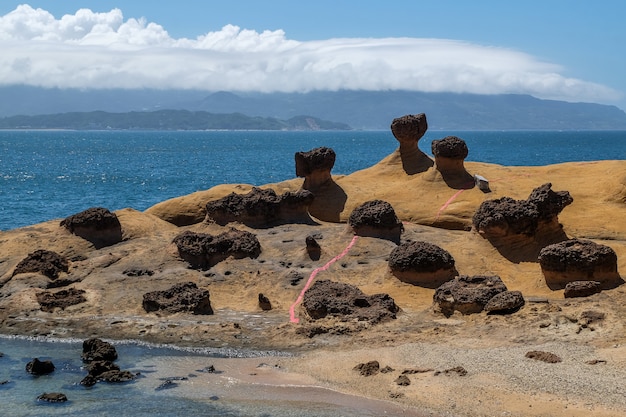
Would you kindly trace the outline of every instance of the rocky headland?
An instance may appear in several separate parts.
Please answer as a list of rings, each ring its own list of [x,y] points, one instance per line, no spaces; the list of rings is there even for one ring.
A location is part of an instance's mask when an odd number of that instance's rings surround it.
[[[525,167],[509,167],[464,160],[472,153],[461,138],[451,136],[432,142],[433,159],[416,148],[427,127],[425,114],[401,116],[390,123],[399,148],[372,167],[344,176],[331,175],[336,156],[332,149],[320,148],[295,154],[294,179],[259,187],[243,184],[226,184],[156,204],[143,213],[129,208],[113,212],[97,207],[60,219],[0,233],[0,332],[9,335],[53,337],[124,339],[189,346],[288,351],[295,356],[276,359],[283,370],[311,376],[317,385],[371,398],[390,401],[409,410],[459,416],[618,416],[626,412],[623,382],[626,378],[626,287],[622,278],[626,267],[626,161],[618,160]]]

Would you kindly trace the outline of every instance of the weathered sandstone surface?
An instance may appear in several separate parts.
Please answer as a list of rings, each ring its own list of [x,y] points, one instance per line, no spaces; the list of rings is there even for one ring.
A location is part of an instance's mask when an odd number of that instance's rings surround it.
[[[626,412],[623,397],[590,381],[623,381],[626,375],[626,286],[622,285],[626,262],[625,161],[616,160],[533,167],[508,167],[460,159],[462,169],[450,172],[416,147],[427,128],[425,114],[394,119],[391,130],[401,147],[374,166],[345,176],[333,176],[330,150],[312,152],[317,163],[299,162],[295,179],[259,187],[230,183],[163,202],[143,212],[125,208],[108,214],[100,208],[63,221],[55,220],[0,233],[0,329],[3,334],[37,336],[125,339],[219,348],[274,349],[308,353],[306,362],[297,357],[281,363],[315,377],[320,384],[348,392],[455,415],[617,416]],[[301,191],[313,195],[294,211],[271,208],[259,199],[262,214],[227,215],[208,210],[243,196],[294,196]],[[176,299],[174,307],[145,308],[144,296],[169,299],[168,292],[183,293],[193,285],[200,291]],[[352,368],[375,360],[396,370],[363,377]],[[477,175],[488,178],[491,193],[456,181]],[[588,241],[600,246],[597,262],[572,249]],[[523,356],[532,351],[555,353],[563,362],[551,364]],[[44,250],[47,256],[31,256],[38,267],[23,268],[25,258]],[[350,218],[376,200],[379,210]],[[435,371],[408,373],[396,384],[402,369],[430,369]],[[209,304],[213,314],[195,314],[195,301],[206,313]],[[571,245],[567,252],[554,251],[553,245]],[[600,259],[603,252],[612,253],[610,262]],[[299,322],[289,320],[291,308]],[[84,226],[81,218],[97,220]],[[380,230],[394,230],[392,238]]]

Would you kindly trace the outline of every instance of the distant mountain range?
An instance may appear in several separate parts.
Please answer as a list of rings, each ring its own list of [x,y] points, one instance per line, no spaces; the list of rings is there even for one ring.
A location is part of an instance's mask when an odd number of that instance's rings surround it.
[[[123,90],[119,89],[105,90],[49,89],[25,86],[0,86],[0,117],[103,111],[109,113],[150,112],[167,109],[208,112],[214,114],[234,114],[287,121],[297,116],[306,115],[310,118],[348,125],[355,129],[386,130],[394,118],[407,114],[426,113],[430,130],[509,130],[526,129],[549,130],[626,130],[626,112],[614,106],[590,103],[575,103],[540,99],[524,94],[488,95],[399,91],[317,91],[306,93],[255,93],[209,92],[193,90]]]
[[[351,130],[349,126],[343,123],[331,122],[308,116],[299,116],[293,117],[288,120],[281,120],[273,118],[247,116],[240,113],[222,114],[215,114],[204,111],[172,110],[159,110],[152,111],[116,113],[100,111],[86,112],[72,112],[52,114],[26,116],[22,115],[0,118],[0,129],[36,129],[115,130]]]

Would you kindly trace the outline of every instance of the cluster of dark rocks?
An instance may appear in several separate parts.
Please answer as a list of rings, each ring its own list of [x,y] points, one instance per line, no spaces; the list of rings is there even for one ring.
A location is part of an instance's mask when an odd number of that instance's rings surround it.
[[[160,311],[168,313],[174,313],[183,312],[201,315],[212,315],[213,311],[210,300],[210,292],[206,289],[198,288],[196,284],[192,282],[186,282],[173,285],[169,289],[162,291],[152,291],[144,294],[142,305],[146,312],[151,312]]]
[[[81,358],[88,373],[80,382],[80,386],[91,387],[98,382],[121,383],[135,380],[137,375],[129,371],[122,371],[114,362],[118,357],[117,351],[113,345],[100,339],[94,338],[83,341]],[[25,369],[27,373],[37,376],[50,374],[55,371],[55,367],[52,361],[48,360],[41,361],[39,358],[34,358],[26,364]],[[69,400],[64,393],[56,392],[48,392],[42,394],[37,397],[38,401],[54,403],[65,402]]]

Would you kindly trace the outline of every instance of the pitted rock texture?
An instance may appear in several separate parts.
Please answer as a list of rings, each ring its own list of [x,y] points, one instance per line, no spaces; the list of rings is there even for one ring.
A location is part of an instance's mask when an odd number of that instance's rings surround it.
[[[308,209],[313,201],[314,197],[310,191],[302,190],[295,192],[287,192],[279,197],[273,189],[262,189],[255,187],[247,194],[240,194],[232,193],[221,199],[209,202],[206,206],[206,219],[221,225],[225,225],[231,222],[239,222],[250,227],[267,227],[290,223],[311,223],[312,220],[308,213]]]
[[[426,116],[423,112],[422,114],[408,115],[393,119],[390,127],[393,135],[399,141],[401,145],[413,145],[417,146],[417,142],[424,136],[428,128]]]
[[[61,221],[60,226],[64,227],[71,233],[91,242],[96,248],[100,248],[112,245],[122,241],[122,232],[121,225],[116,215],[105,208],[99,207],[94,207],[68,217]]]
[[[565,285],[564,293],[564,297],[567,298],[588,297],[589,296],[598,293],[602,291],[602,283],[598,281],[575,281],[569,282]]]
[[[484,308],[485,312],[496,314],[505,314],[515,312],[525,304],[524,297],[520,291],[507,291],[509,290],[497,294],[488,301]]]
[[[81,359],[82,357],[83,362],[104,361],[115,361],[118,357],[115,347],[110,343],[97,338],[91,338],[83,341],[82,352]]]
[[[174,238],[173,243],[177,246],[179,255],[193,267],[200,269],[207,269],[226,259],[231,256],[237,259],[248,257],[255,258],[259,256],[261,252],[261,247],[256,235],[249,232],[232,229],[216,236],[208,234],[186,231]]]
[[[541,250],[538,259],[547,284],[551,288],[562,288],[568,283],[575,281],[597,281],[604,285],[616,283],[621,280],[617,270],[617,255],[612,248],[588,240],[572,239],[566,241],[547,246]]]
[[[449,280],[453,279],[457,273],[454,259],[450,253],[436,245],[421,241],[413,241],[409,242],[404,242],[394,248],[389,257],[388,263],[392,273],[401,281],[416,285],[434,288]]]
[[[321,255],[321,247],[317,241],[314,236],[310,235],[305,238],[306,250],[308,255],[310,259],[316,261],[320,259]]]
[[[367,296],[358,288],[348,284],[325,280],[321,280],[314,283],[305,293],[302,305],[309,317],[313,320],[317,320],[327,317],[335,317],[342,321],[363,321],[374,324],[396,318],[396,314],[399,310],[393,299],[387,294],[378,294]]]
[[[364,203],[354,209],[349,217],[348,222],[356,235],[370,237],[377,237],[394,241],[398,243],[403,229],[402,222],[398,219],[392,206],[387,202],[380,200],[373,200]]]
[[[68,289],[55,292],[44,292],[37,294],[37,300],[41,307],[41,311],[52,312],[56,308],[64,309],[70,306],[86,302],[85,291],[83,290],[72,288],[68,288]]]
[[[209,290],[198,288],[196,284],[192,282],[178,283],[165,291],[154,291],[144,294],[143,299],[143,307],[146,312],[159,311],[163,311],[168,313],[187,312],[199,315],[209,315],[213,314],[213,310],[211,306]]]
[[[12,276],[23,273],[40,273],[53,280],[57,279],[62,272],[67,273],[69,269],[69,262],[67,259],[55,252],[46,250],[36,250],[35,252],[31,253],[25,258],[19,262],[14,271]]]
[[[431,150],[436,159],[439,157],[464,160],[468,155],[468,148],[465,141],[456,136],[448,136],[438,140],[433,140],[431,144]]]
[[[534,238],[543,228],[557,227],[561,231],[557,216],[567,205],[572,204],[573,200],[568,191],[560,191],[556,192],[551,190],[551,183],[546,183],[532,191],[528,199],[524,200],[517,200],[507,197],[484,201],[475,213],[472,220],[475,228],[480,234],[487,238],[495,238],[513,235],[522,235]]]
[[[336,154],[333,149],[325,147],[319,147],[306,152],[295,152],[295,159],[296,175],[299,177],[306,177],[316,172],[327,172],[330,176],[330,172],[334,166],[336,158]]]
[[[458,311],[463,314],[480,313],[491,299],[498,294],[507,291],[507,287],[498,276],[481,276],[483,275],[471,276],[461,275],[453,280],[445,283],[436,289],[433,297],[434,301],[441,313],[447,316],[453,315],[454,311]]]

